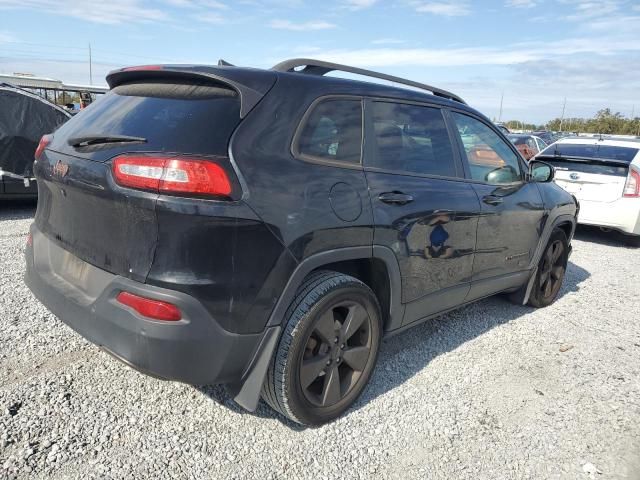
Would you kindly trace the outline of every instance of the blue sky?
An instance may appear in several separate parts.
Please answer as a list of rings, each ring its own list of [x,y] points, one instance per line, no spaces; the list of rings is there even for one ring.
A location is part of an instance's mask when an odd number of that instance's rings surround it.
[[[87,46],[91,42],[93,57],[93,83],[102,85],[107,71],[126,65],[153,63],[215,63],[221,57],[234,64],[267,68],[283,59],[303,56],[346,63],[406,77],[451,90],[491,117],[499,117],[500,98],[504,91],[502,120],[517,119],[541,123],[561,115],[564,96],[567,100],[565,116],[589,116],[605,106],[628,115],[640,115],[640,2],[636,0],[497,0],[493,1],[355,0],[306,1],[302,0],[0,0],[0,73],[26,72],[74,83],[89,83]]]

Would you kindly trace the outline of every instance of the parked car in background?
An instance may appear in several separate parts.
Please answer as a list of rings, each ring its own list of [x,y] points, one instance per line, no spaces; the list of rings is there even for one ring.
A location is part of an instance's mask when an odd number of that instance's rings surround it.
[[[569,138],[559,140],[539,154],[536,158],[552,164],[556,170],[556,183],[575,196],[579,200],[580,206],[578,222],[582,224],[594,225],[619,231],[628,235],[629,243],[640,245],[640,143],[634,140],[619,140],[588,138]]]
[[[552,132],[542,130],[544,131],[535,131],[531,133],[531,135],[536,136],[540,138],[548,145],[550,145],[554,143],[557,139],[557,138]]]
[[[530,160],[549,145],[539,137],[527,134],[509,134],[507,136],[516,147],[526,160]]]
[[[553,167],[535,160],[528,165],[491,122],[453,93],[405,79],[331,63],[298,58],[265,70],[227,66],[163,66],[131,67],[109,73],[110,90],[101,101],[78,114],[42,143],[36,163],[39,203],[26,248],[26,282],[37,298],[64,322],[129,365],[156,376],[196,384],[227,384],[234,400],[247,409],[256,409],[260,395],[274,410],[301,424],[319,424],[336,418],[352,405],[372,375],[381,339],[470,302],[504,291],[517,303],[545,307],[555,300],[563,281],[575,226],[577,206],[572,196],[553,183]],[[335,70],[417,87],[419,91],[323,75]]]
[[[502,123],[495,123],[496,127],[503,133],[506,135],[510,134],[511,133],[509,129]]]

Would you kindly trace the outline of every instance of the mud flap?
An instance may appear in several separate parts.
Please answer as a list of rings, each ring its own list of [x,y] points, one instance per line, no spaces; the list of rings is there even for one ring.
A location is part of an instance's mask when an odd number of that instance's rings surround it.
[[[227,389],[236,403],[247,410],[252,412],[256,410],[259,402],[262,388],[266,374],[282,330],[280,326],[268,328],[255,356],[241,382],[233,384],[227,385]]]

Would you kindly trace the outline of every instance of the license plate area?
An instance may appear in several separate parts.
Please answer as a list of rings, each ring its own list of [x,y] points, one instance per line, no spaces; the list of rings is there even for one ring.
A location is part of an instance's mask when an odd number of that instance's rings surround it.
[[[90,269],[90,265],[67,251],[63,251],[60,260],[58,275],[68,282],[81,289],[86,291]]]
[[[576,194],[581,192],[582,188],[581,184],[559,180],[556,181],[557,184],[568,192],[572,194]]]

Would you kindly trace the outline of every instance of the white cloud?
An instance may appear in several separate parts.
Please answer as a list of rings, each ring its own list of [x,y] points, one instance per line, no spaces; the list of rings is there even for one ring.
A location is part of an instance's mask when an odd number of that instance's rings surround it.
[[[537,4],[537,0],[508,0],[505,2],[505,6],[509,7],[524,8],[531,8],[536,6]]]
[[[395,38],[381,38],[379,39],[373,40],[371,43],[375,45],[383,45],[398,44],[402,44],[407,42],[404,40],[399,39]]]
[[[379,0],[346,0],[346,4],[347,8],[354,10],[359,10],[361,9],[368,8],[374,5]]]
[[[230,8],[225,4],[216,0],[162,0],[167,4],[171,6],[182,8],[197,9],[209,9],[226,10]]]
[[[317,21],[297,22],[293,22],[288,20],[280,19],[276,19],[271,21],[269,25],[271,28],[295,31],[323,30],[336,28],[336,25],[325,21],[315,20]]]
[[[30,9],[57,15],[78,18],[84,21],[107,24],[165,21],[170,18],[164,11],[146,6],[139,0],[67,0],[63,2],[54,0],[0,0],[0,9]]]
[[[426,66],[449,67],[479,65],[513,65],[526,62],[546,60],[551,54],[563,56],[586,54],[616,55],[626,52],[640,52],[640,43],[631,41],[625,36],[604,38],[594,37],[566,39],[555,42],[548,42],[542,45],[538,42],[528,43],[516,43],[506,47],[435,48],[396,48],[388,47],[346,50],[334,50],[312,53],[315,58],[346,64],[372,67]]]
[[[471,13],[471,10],[468,1],[460,0],[456,1],[447,1],[449,2],[441,1],[412,1],[411,4],[417,12],[450,17],[467,15]]]
[[[9,33],[5,31],[0,31],[0,43],[14,42],[17,40],[16,37]]]
[[[192,16],[195,20],[206,23],[217,25],[221,24],[226,22],[226,19],[221,15],[217,13],[213,12],[204,12],[200,13],[197,13]]]

